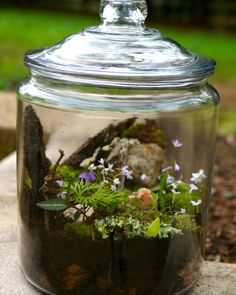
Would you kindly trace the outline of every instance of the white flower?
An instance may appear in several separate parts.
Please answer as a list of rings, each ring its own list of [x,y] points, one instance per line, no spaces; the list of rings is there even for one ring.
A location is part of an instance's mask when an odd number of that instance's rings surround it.
[[[199,206],[202,202],[202,200],[200,199],[196,202],[192,200],[191,203],[193,206]]]
[[[99,183],[102,185],[109,184],[109,180],[108,182],[105,178],[102,182]]]
[[[173,141],[172,139],[172,143],[175,148],[178,148],[182,146],[183,145],[178,139],[174,139]]]
[[[181,208],[180,211],[176,212],[175,215],[184,214],[186,213],[186,209],[185,208]]]
[[[176,195],[181,193],[177,191],[173,188],[171,191],[172,193]]]
[[[88,169],[91,171],[93,171],[97,169],[97,165],[96,167],[94,164],[93,162],[89,167]]]
[[[98,162],[103,165],[104,165],[105,161],[103,158],[100,158],[100,160]]]
[[[108,163],[108,168],[105,169],[109,172],[114,172],[113,168],[113,164]]]
[[[133,171],[128,169],[128,165],[126,165],[122,167],[122,174],[128,178],[126,179],[133,179],[132,175],[130,175],[134,172]]]
[[[110,172],[114,172],[113,168],[113,164],[108,164],[108,167],[104,169],[104,174],[106,175]]]
[[[165,172],[174,168],[172,166],[168,166],[168,167],[162,169],[161,172]]]
[[[190,193],[191,195],[192,191],[198,190],[198,187],[196,185],[192,184],[188,185],[190,186],[189,194]]]
[[[97,166],[100,168],[104,168],[105,160],[102,158],[97,162],[101,165]]]
[[[116,185],[119,185],[121,183],[119,178],[115,178],[113,182],[115,186]]]
[[[55,181],[58,186],[61,187],[63,186],[64,182],[63,180],[57,180]]]
[[[60,192],[62,193],[58,193],[57,196],[58,198],[64,200],[66,197],[66,192]]]
[[[180,166],[175,162],[174,166],[174,170],[178,172],[179,171],[181,170]]]
[[[178,188],[178,185],[180,181],[177,182],[173,183],[171,183],[172,188],[171,191],[171,192],[176,195],[176,194],[180,194],[181,193],[175,190]]]
[[[112,184],[111,189],[113,191],[117,190],[117,188],[114,184],[113,186]]]
[[[141,180],[145,182],[146,181],[148,181],[150,177],[145,174],[142,174],[140,177]]]
[[[168,184],[173,184],[175,180],[174,177],[173,177],[169,175],[168,176],[166,182]]]
[[[199,172],[195,173],[192,173],[192,176],[190,180],[193,182],[198,183],[202,182],[206,177],[205,173],[204,175],[204,170],[202,169],[200,169]]]

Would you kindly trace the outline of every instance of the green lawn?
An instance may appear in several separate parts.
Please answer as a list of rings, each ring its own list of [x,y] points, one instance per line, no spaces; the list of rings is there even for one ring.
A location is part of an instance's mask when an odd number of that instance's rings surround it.
[[[65,37],[75,32],[83,29],[84,27],[93,25],[98,23],[98,19],[91,17],[72,14],[67,14],[51,12],[26,11],[11,9],[1,9],[0,12],[0,89],[14,89],[15,85],[25,76],[28,74],[23,63],[24,53],[29,49],[47,46],[51,45],[59,41]]]
[[[0,9],[0,89],[13,89],[22,78],[28,74],[23,64],[23,60],[24,52],[29,49],[51,45],[67,36],[88,26],[99,24],[99,19],[95,17],[78,15],[79,14],[65,14],[57,12],[27,11],[12,9]],[[220,81],[228,81],[236,79],[236,60],[235,56],[236,42],[236,35],[227,35],[215,32],[196,30],[173,29],[168,27],[162,27],[161,31],[165,34],[175,39],[185,47],[192,51],[210,56],[216,60],[218,64],[217,70],[213,79]]]

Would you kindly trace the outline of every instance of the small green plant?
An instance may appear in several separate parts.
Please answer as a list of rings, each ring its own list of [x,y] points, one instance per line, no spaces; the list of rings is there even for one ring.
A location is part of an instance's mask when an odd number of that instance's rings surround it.
[[[134,190],[129,186],[128,190],[126,183],[133,179],[133,172],[128,165],[118,166],[115,167],[113,163],[107,163],[105,159],[101,158],[96,165],[92,162],[88,167],[77,169],[64,165],[59,165],[64,153],[60,150],[60,156],[57,162],[50,170],[50,175],[45,176],[45,182],[41,190],[46,200],[37,204],[41,209],[61,212],[61,215],[66,221],[64,228],[65,234],[72,237],[77,236],[82,238],[103,239],[113,238],[114,239],[142,237],[146,239],[159,238],[167,238],[173,235],[181,234],[185,231],[195,231],[199,228],[195,218],[204,199],[204,187],[203,182],[206,177],[202,168],[199,172],[193,173],[189,184],[184,182],[180,179],[170,174],[168,170],[179,171],[180,167],[175,162],[173,167],[164,168],[159,178],[159,182],[151,188],[142,186]],[[178,148],[183,145],[177,140],[173,140],[174,147]],[[145,175],[141,175],[142,181],[145,181]]]

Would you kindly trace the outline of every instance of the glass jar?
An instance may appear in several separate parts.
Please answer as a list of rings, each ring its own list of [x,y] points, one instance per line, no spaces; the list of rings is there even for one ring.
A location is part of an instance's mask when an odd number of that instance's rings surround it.
[[[25,61],[31,76],[20,84],[18,95],[18,176],[19,226],[20,237],[19,248],[22,269],[27,279],[38,288],[49,294],[69,295],[73,294],[90,295],[155,295],[181,294],[193,286],[197,279],[204,251],[207,211],[209,201],[215,137],[219,98],[217,93],[206,81],[213,72],[216,63],[210,59],[187,51],[174,41],[162,35],[159,31],[145,28],[144,22],[147,12],[145,0],[103,0],[100,11],[102,24],[71,36],[54,46],[26,53]]]

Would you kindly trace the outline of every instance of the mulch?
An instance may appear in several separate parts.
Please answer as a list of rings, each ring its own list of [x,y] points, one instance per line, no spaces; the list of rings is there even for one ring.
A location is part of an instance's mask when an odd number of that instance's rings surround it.
[[[213,193],[210,204],[208,222],[208,231],[206,245],[206,259],[212,261],[216,261],[228,263],[236,263],[236,137],[228,135],[229,136],[218,136],[216,144],[216,152],[214,172],[212,193]]]

